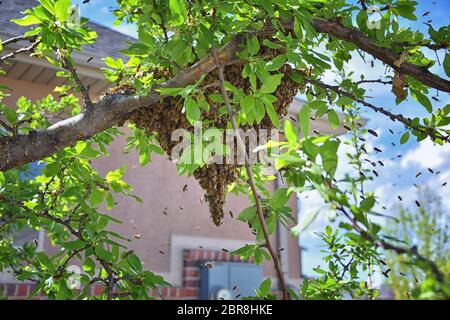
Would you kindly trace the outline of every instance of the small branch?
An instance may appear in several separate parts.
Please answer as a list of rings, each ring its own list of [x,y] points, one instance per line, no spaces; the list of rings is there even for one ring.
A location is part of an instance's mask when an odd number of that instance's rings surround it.
[[[80,90],[82,95],[84,106],[86,110],[91,111],[93,107],[93,104],[89,94],[89,90],[86,88],[80,79],[76,71],[69,58],[67,57],[63,57],[62,62],[63,67],[71,73],[74,80],[76,84]]]
[[[358,84],[373,83],[378,83],[386,85],[391,85],[392,83],[392,81],[390,80],[385,81],[380,79],[375,79],[373,80],[361,80],[354,83]]]
[[[407,47],[415,47],[419,46],[421,47],[425,47],[431,50],[435,51],[443,49],[447,49],[450,45],[449,43],[444,43],[446,42],[440,43],[430,43],[422,41],[422,42],[413,43],[405,42],[392,42],[392,46],[399,46],[404,48]]]
[[[281,270],[280,262],[277,254],[273,248],[270,240],[270,236],[263,213],[262,208],[260,195],[258,193],[255,182],[253,173],[247,153],[245,145],[239,132],[234,113],[233,112],[225,86],[224,81],[223,67],[220,63],[216,50],[213,46],[212,50],[212,54],[218,70],[219,76],[219,82],[221,91],[225,104],[230,115],[233,128],[240,151],[244,154],[244,158],[245,166],[248,177],[248,184],[250,185],[255,202],[258,216],[266,243],[266,246],[273,260],[278,279],[283,295],[283,300],[288,300],[289,296],[285,279],[282,271]]]
[[[407,118],[400,114],[395,114],[388,111],[380,107],[374,105],[362,99],[355,96],[354,94],[344,91],[337,86],[328,85],[318,80],[310,79],[305,78],[305,81],[318,86],[326,90],[331,90],[342,96],[346,96],[359,103],[373,110],[389,117],[391,120],[401,122],[407,127],[417,132],[425,134],[434,140],[441,139],[445,142],[450,142],[450,136],[439,133],[435,128],[418,125],[415,125],[411,119]]]
[[[19,42],[20,41],[26,40],[26,38],[22,35],[20,36],[14,37],[3,41],[2,44],[3,48],[4,47],[10,44]]]
[[[1,57],[0,58],[0,63],[4,63],[7,60],[13,58],[18,54],[26,52],[30,52],[34,51],[34,50],[40,42],[38,41],[35,42],[30,45],[31,46],[21,48],[7,54]]]
[[[10,133],[15,134],[15,130],[4,121],[0,119],[0,125],[5,129],[10,132]]]
[[[421,255],[418,251],[416,247],[409,248],[405,247],[397,246],[387,242],[384,240],[375,238],[361,227],[359,226],[357,222],[347,211],[341,204],[336,208],[343,213],[352,223],[353,228],[365,239],[371,242],[382,249],[395,251],[398,254],[406,254],[412,256],[418,260],[428,265],[438,281],[442,284],[446,283],[445,282],[445,276],[442,272],[438,267],[435,262]]]

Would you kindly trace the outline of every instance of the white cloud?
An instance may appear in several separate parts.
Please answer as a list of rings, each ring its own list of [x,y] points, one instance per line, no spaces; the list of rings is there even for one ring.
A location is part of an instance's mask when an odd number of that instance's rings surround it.
[[[446,144],[442,146],[441,145],[437,145],[428,139],[419,144],[417,148],[413,149],[406,153],[401,162],[401,168],[408,168],[413,165],[417,165],[426,168],[430,167],[432,168],[436,168],[446,162],[450,155],[450,145]]]
[[[365,60],[359,55],[353,52],[352,57],[349,61],[344,67],[347,75],[352,73],[350,77],[353,81],[357,81],[361,80],[361,74],[368,80],[381,79],[387,75],[392,74],[392,72],[386,73],[386,67],[380,62],[375,61],[372,66],[372,58],[367,56]],[[367,90],[367,94],[373,96],[384,94],[389,91],[385,85],[377,83],[366,83],[360,85]],[[335,70],[326,70],[322,78],[323,81],[330,84],[334,83],[337,79],[339,82],[342,78],[337,74]]]

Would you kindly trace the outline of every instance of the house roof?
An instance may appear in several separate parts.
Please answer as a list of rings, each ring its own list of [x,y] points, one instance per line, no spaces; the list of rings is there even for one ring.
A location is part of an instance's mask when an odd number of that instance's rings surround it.
[[[100,58],[108,56],[116,58],[120,56],[119,51],[124,49],[127,41],[132,41],[135,39],[128,36],[93,22],[87,22],[88,26],[98,33],[97,41],[91,46],[84,46],[84,53],[95,58]],[[20,35],[30,29],[29,27],[22,27],[11,22],[11,19],[16,19],[22,17],[21,11],[40,5],[37,0],[9,0],[7,1],[3,1],[0,5],[1,14],[0,15],[0,35],[3,40]]]
[[[77,65],[77,70],[82,82],[90,88],[91,93],[95,96],[102,94],[112,84],[105,80],[100,68],[105,66],[101,58],[109,56],[114,58],[123,57],[119,52],[127,47],[126,42],[132,42],[136,39],[123,34],[93,22],[88,22],[88,26],[97,32],[97,39],[93,45],[85,45],[82,52],[73,52],[73,57]],[[59,86],[66,83],[66,79],[56,76],[56,72],[57,68],[43,59],[38,59],[30,57],[27,53],[18,54],[18,55],[2,68],[7,73],[6,76],[13,79],[20,80],[52,86]],[[21,17],[24,10],[37,6],[39,4],[37,0],[7,0],[0,3],[0,36],[2,40],[22,35],[25,32],[31,28],[28,27],[22,27],[11,22],[11,19],[16,19]],[[23,42],[9,44],[7,48],[4,48],[6,52],[15,50],[24,46]]]

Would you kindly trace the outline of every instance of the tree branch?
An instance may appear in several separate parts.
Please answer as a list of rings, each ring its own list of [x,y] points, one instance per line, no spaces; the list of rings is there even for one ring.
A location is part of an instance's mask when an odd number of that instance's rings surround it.
[[[54,153],[63,148],[71,145],[80,140],[88,139],[97,133],[112,127],[121,121],[129,112],[142,107],[150,107],[162,98],[157,89],[167,87],[182,87],[194,82],[199,79],[201,75],[210,72],[216,67],[212,57],[208,56],[190,67],[178,73],[175,77],[163,84],[154,88],[147,96],[143,97],[127,95],[107,95],[94,104],[91,112],[84,111],[80,114],[71,118],[56,123],[45,130],[35,131],[25,135],[18,134],[11,137],[0,137],[0,171],[2,171],[41,159]],[[326,33],[345,41],[349,41],[355,44],[361,49],[401,72],[409,75],[429,86],[450,93],[450,81],[441,78],[431,73],[425,68],[406,62],[397,67],[393,64],[400,56],[388,48],[383,48],[373,44],[369,38],[361,32],[353,28],[344,27],[340,22],[322,19],[314,18],[310,21],[317,32]],[[237,61],[235,53],[241,40],[239,36],[218,51],[222,66]],[[293,23],[291,22],[285,25],[285,30],[293,30]],[[377,111],[392,116],[386,110],[378,109]],[[376,107],[369,104],[368,107]],[[37,45],[36,41],[32,46]]]
[[[63,68],[64,68],[70,72],[75,82],[75,83],[80,90],[82,97],[85,109],[89,111],[91,111],[93,107],[93,104],[89,94],[89,90],[84,85],[78,75],[69,57],[62,57],[61,61],[62,63]]]
[[[11,52],[5,55],[0,57],[0,63],[4,63],[7,60],[13,58],[18,54],[25,52],[31,52],[36,48],[39,43],[39,41],[35,41],[35,42],[30,45],[31,46],[21,48]]]
[[[353,228],[365,239],[371,242],[382,249],[395,251],[398,254],[406,254],[412,256],[416,259],[426,264],[430,269],[435,276],[438,281],[443,284],[445,283],[445,276],[442,272],[438,267],[435,262],[423,256],[418,252],[417,247],[410,247],[412,248],[397,246],[389,243],[384,240],[376,238],[360,227],[354,218],[352,218],[345,208],[340,205],[336,208],[343,213],[352,223]]]
[[[121,121],[130,112],[142,107],[150,107],[164,97],[156,90],[160,88],[183,87],[198,80],[204,74],[208,73],[216,68],[214,60],[210,55],[195,64],[180,72],[173,78],[161,85],[156,87],[145,97],[133,95],[107,95],[93,105],[92,111],[85,110],[78,115],[58,122],[46,129],[38,131],[33,131],[26,135],[18,134],[11,137],[0,137],[0,172],[35,161],[51,155],[59,150],[71,145],[78,141],[88,139],[97,133],[112,127]],[[227,65],[236,61],[236,53],[241,40],[239,36],[232,41],[218,50],[218,56],[222,65]]]
[[[350,28],[343,26],[340,22],[325,19],[313,18],[311,23],[315,30],[320,33],[326,33],[339,39],[347,41],[355,44],[362,50],[378,59],[403,74],[408,75],[428,86],[446,92],[450,92],[450,81],[442,78],[430,72],[427,68],[418,66],[409,62],[405,61],[398,68],[395,64],[400,56],[389,48],[380,47],[372,43],[372,40],[360,31],[354,28]]]
[[[20,41],[26,40],[26,38],[22,35],[20,36],[14,37],[3,41],[2,44],[3,48],[4,47],[10,44],[19,42]]]
[[[348,97],[356,102],[361,104],[373,110],[389,117],[391,120],[401,122],[407,127],[413,130],[427,135],[433,140],[440,139],[447,143],[450,142],[450,136],[446,135],[443,135],[436,130],[436,128],[413,124],[415,123],[412,120],[400,114],[395,114],[388,111],[380,107],[374,105],[364,100],[357,97],[353,94],[345,91],[341,89],[337,86],[333,86],[322,82],[318,80],[310,79],[305,78],[305,81],[318,86],[326,90],[331,90],[335,92],[339,95]]]
[[[221,92],[226,106],[231,119],[232,126],[236,137],[238,146],[240,150],[244,155],[244,161],[246,170],[248,177],[248,184],[250,185],[255,202],[258,215],[265,241],[266,246],[272,258],[277,275],[280,287],[283,294],[283,300],[288,300],[289,296],[285,279],[283,274],[278,256],[273,247],[270,239],[270,235],[267,227],[262,208],[261,199],[256,186],[253,173],[248,156],[245,145],[239,132],[239,129],[236,120],[235,114],[232,109],[224,82],[223,68],[220,62],[215,48],[213,46],[212,52],[219,74],[219,80]]]

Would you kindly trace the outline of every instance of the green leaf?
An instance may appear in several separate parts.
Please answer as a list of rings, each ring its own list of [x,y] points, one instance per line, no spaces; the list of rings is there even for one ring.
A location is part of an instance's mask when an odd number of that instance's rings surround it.
[[[186,15],[186,9],[184,0],[169,0],[169,7],[172,14],[176,17],[175,21],[176,23],[174,24],[178,25],[183,23]]]
[[[250,113],[254,107],[255,101],[253,95],[247,95],[241,99],[241,106],[245,113]]]
[[[279,128],[280,124],[280,121],[278,115],[275,110],[272,103],[268,102],[265,102],[265,105],[267,113],[268,114],[271,121],[276,128]]]
[[[102,203],[104,197],[105,191],[102,189],[98,189],[100,188],[93,187],[92,191],[91,191],[89,199],[92,206],[96,206]]]
[[[61,22],[63,22],[67,21],[70,15],[70,7],[71,1],[69,0],[58,0],[55,4],[55,15],[57,19]]]
[[[108,191],[106,199],[107,203],[107,210],[111,210],[114,206],[115,205],[115,201],[113,196],[110,191],[109,193]]]
[[[40,0],[41,3],[43,7],[49,11],[49,12],[53,14],[54,12],[54,1],[50,0]]]
[[[255,100],[255,107],[254,112],[257,123],[260,123],[261,121],[264,117],[266,112],[265,109],[264,103],[261,100],[257,99],[259,100]]]
[[[83,270],[87,273],[92,276],[95,272],[95,264],[91,258],[87,257],[83,263]]]
[[[256,215],[256,209],[254,205],[243,210],[239,215],[237,219],[237,220],[242,221],[247,221],[255,217]]]
[[[301,109],[299,113],[299,118],[300,128],[303,136],[306,137],[308,136],[310,128],[310,106],[307,104],[305,104]]]
[[[330,176],[334,176],[335,171],[338,163],[338,159],[337,152],[340,142],[336,140],[329,140],[324,143],[320,149],[320,153],[322,160],[322,164],[324,169]]]
[[[180,94],[184,89],[185,88],[179,87],[176,87],[172,88],[160,88],[155,90],[159,92],[163,95],[172,96],[176,96]]]
[[[132,269],[136,272],[138,273],[142,272],[142,267],[141,260],[133,253],[132,253],[127,257],[127,261]]]
[[[296,143],[298,138],[297,133],[297,129],[289,120],[285,120],[284,131],[284,133],[287,139],[290,143]]]
[[[301,220],[299,224],[292,228],[291,229],[291,234],[296,237],[297,237],[301,234],[300,233],[307,229],[316,218],[321,210],[321,208],[317,209],[310,212],[309,212],[306,218]]]
[[[270,200],[270,206],[274,208],[280,208],[284,207],[289,200],[291,193],[290,193],[288,188],[278,188],[273,194]]]
[[[338,128],[339,124],[339,118],[335,110],[331,109],[328,112],[328,120],[332,128],[333,129],[334,129]]]
[[[280,83],[284,75],[282,74],[276,74],[274,75],[268,76],[264,81],[260,89],[260,92],[263,93],[273,93],[276,89]]]
[[[0,187],[4,186],[3,185],[6,181],[5,176],[3,172],[0,172]]]
[[[256,55],[259,51],[260,47],[258,39],[257,39],[255,35],[247,40],[247,48],[250,54],[250,56]]]
[[[370,196],[361,201],[360,206],[360,208],[366,212],[369,212],[373,207],[375,203],[375,199],[373,195]]]
[[[8,121],[13,125],[15,125],[16,124],[18,120],[18,116],[16,112],[16,111],[13,110],[9,108],[5,107],[4,110],[3,110]]]
[[[86,244],[84,241],[80,240],[73,240],[75,241],[70,241],[62,244],[63,247],[70,250],[77,250],[83,248]]]
[[[112,255],[106,250],[101,247],[95,247],[95,252],[96,256],[101,259],[107,261],[112,262]]]
[[[270,278],[266,278],[261,284],[258,290],[257,291],[258,297],[263,297],[267,296],[270,292],[271,288],[271,280]]]
[[[52,261],[49,258],[44,252],[39,252],[37,255],[38,260],[41,265],[45,267],[49,270],[52,271],[54,268]]]
[[[267,63],[266,64],[266,69],[269,71],[274,71],[278,69],[283,66],[286,60],[286,55],[282,54],[277,56]]]
[[[450,53],[446,53],[443,63],[443,65],[445,72],[449,78],[450,76]]]
[[[401,136],[400,141],[401,144],[405,144],[409,139],[410,135],[409,131],[407,131]]]
[[[28,15],[20,19],[12,19],[11,22],[21,26],[27,26],[41,23],[41,22],[36,16],[32,15]]]
[[[104,60],[105,64],[111,68],[116,69],[122,69],[124,66],[122,59],[119,58],[117,59],[116,60],[110,57],[105,57]]]
[[[184,106],[186,115],[190,123],[192,124],[200,119],[200,109],[197,103],[193,98],[189,97],[185,100]]]
[[[427,96],[420,92],[415,90],[412,90],[411,89],[413,98],[417,101],[423,106],[424,106],[426,110],[430,113],[432,113],[432,105],[430,101]]]

